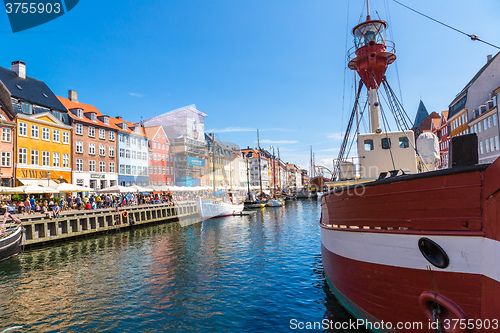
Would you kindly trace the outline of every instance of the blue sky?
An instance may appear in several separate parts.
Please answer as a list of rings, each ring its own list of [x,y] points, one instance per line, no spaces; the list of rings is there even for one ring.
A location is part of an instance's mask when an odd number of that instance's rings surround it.
[[[283,160],[308,168],[310,144],[315,152],[317,164],[331,165],[338,152],[341,137],[352,107],[353,85],[353,72],[346,69],[345,53],[352,45],[351,28],[358,23],[365,2],[361,0],[193,0],[108,1],[80,0],[79,4],[70,12],[55,20],[24,32],[12,33],[5,13],[0,14],[0,33],[3,47],[0,56],[0,66],[10,68],[11,61],[21,60],[27,63],[27,75],[46,82],[57,95],[66,96],[68,88],[78,91],[80,101],[94,105],[102,112],[111,116],[121,116],[132,122],[192,104],[209,116],[205,120],[205,131],[216,131],[220,140],[233,142],[241,146],[256,146],[256,128],[261,129],[262,147],[278,146]],[[390,26],[389,38],[396,43],[397,62],[387,72],[389,81],[398,95],[401,87],[403,103],[412,120],[421,98],[429,111],[444,111],[456,95],[484,63],[488,54],[494,54],[498,51],[428,20],[389,0],[374,0],[370,4]],[[455,1],[401,0],[406,4],[448,24],[500,46],[498,27],[500,2],[496,0]]]

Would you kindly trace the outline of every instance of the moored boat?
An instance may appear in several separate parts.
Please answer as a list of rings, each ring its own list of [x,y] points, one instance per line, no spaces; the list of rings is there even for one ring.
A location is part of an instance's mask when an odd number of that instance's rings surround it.
[[[234,204],[218,200],[212,199],[203,198],[199,197],[197,201],[197,206],[199,214],[202,218],[207,219],[215,217],[219,217],[228,216],[241,212],[244,208],[244,204]]]
[[[280,207],[284,205],[284,202],[280,200],[272,199],[270,200],[266,203],[267,208],[268,207]]]
[[[327,184],[330,190],[321,197],[322,208],[320,221],[323,264],[328,285],[342,305],[354,316],[364,321],[364,327],[376,332],[495,332],[500,326],[497,313],[500,308],[500,231],[500,158],[490,165],[477,165],[477,138],[474,133],[451,139],[451,150],[457,141],[470,142],[470,154],[475,163],[449,163],[457,166],[450,169],[419,172],[418,165],[426,164],[415,150],[414,133],[404,128],[394,132],[381,131],[379,116],[380,106],[377,87],[386,86],[385,70],[396,58],[385,37],[386,21],[370,19],[369,11],[366,20],[354,27],[355,49],[348,67],[357,71],[361,79],[351,121],[354,117],[362,85],[368,87],[371,133],[358,134],[356,138],[360,164],[358,169],[359,177],[345,176],[342,171],[343,155],[339,154],[336,181]],[[479,325],[458,326],[452,324],[472,321]],[[389,91],[387,100],[393,98]],[[404,323],[414,323],[410,328]]]
[[[21,223],[19,220],[9,213],[5,213],[3,222],[0,228],[0,261],[6,260],[15,256],[19,253],[21,245],[22,239],[22,225],[17,226],[3,230],[6,222],[8,218],[10,218],[17,223]]]

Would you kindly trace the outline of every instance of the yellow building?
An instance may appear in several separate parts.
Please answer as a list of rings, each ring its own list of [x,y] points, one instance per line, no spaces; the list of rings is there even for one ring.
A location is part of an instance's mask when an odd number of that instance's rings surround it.
[[[15,168],[15,176],[17,184],[32,185],[54,186],[58,183],[71,183],[71,133],[72,127],[65,124],[48,112],[29,115],[19,113],[16,118],[17,134],[17,152]]]

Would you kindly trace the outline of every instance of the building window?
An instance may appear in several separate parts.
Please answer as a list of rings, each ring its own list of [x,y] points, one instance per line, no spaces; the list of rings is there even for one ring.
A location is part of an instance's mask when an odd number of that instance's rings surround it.
[[[115,155],[115,148],[111,146],[109,148],[109,155],[110,157],[114,157]]]
[[[119,142],[125,143],[125,136],[123,134],[119,134]]]
[[[106,172],[106,163],[104,161],[100,161],[99,164],[99,172]]]
[[[50,141],[50,129],[45,127],[42,127],[42,140],[49,141]]]
[[[96,113],[91,113],[91,121],[94,121],[95,123],[96,119]]]
[[[104,117],[104,123],[108,125],[109,125],[109,117]]]
[[[153,166],[153,174],[157,174],[157,166]]]
[[[122,123],[121,129],[122,128],[124,130],[128,130],[128,125],[126,123]]]
[[[131,151],[131,157],[132,159],[136,159],[136,151]]]
[[[137,175],[137,167],[134,165],[132,165],[131,168],[131,174],[133,175]]]
[[[165,167],[162,167],[162,174],[166,175],[164,174],[166,174]]]
[[[153,153],[153,160],[156,160],[157,158],[157,154],[155,153]]]
[[[50,166],[50,152],[46,151],[42,151],[42,166]]]
[[[95,172],[96,170],[96,161],[94,160],[89,160],[89,171],[91,172]]]
[[[60,167],[60,153],[58,153],[54,152],[53,155],[53,166],[56,167]]]
[[[33,150],[32,148],[31,153],[31,165],[39,165],[39,151],[37,150]]]
[[[149,174],[152,174],[153,172],[153,166],[149,166]]]
[[[156,143],[154,140],[152,144],[154,149],[155,147],[156,149]]]
[[[494,138],[492,137],[489,139],[490,143],[490,149],[492,152],[495,151]]]
[[[3,127],[2,130],[2,141],[5,142],[11,142],[11,129],[9,128]]]
[[[83,110],[81,109],[77,109],[77,117],[82,118],[83,118]]]
[[[123,149],[119,149],[119,157],[124,157],[125,155],[125,150]]]
[[[105,145],[99,145],[99,155],[101,156],[105,156],[106,150],[106,149]]]
[[[109,140],[111,141],[115,141],[115,133],[111,131],[109,131]]]
[[[88,129],[88,135],[89,137],[93,137],[94,139],[95,135],[95,128],[91,126],[89,126]]]
[[[500,149],[499,140],[499,136],[495,136],[495,146],[496,150],[499,150]]]
[[[164,161],[165,161],[165,156],[163,153],[161,156],[161,160]]]
[[[83,153],[83,142],[79,141],[76,141],[76,153]]]
[[[490,149],[489,150],[489,146],[490,148],[489,143],[487,138],[484,143],[485,145],[485,149],[486,153],[489,153]]]
[[[89,154],[91,155],[95,155],[95,144],[93,143],[89,143]]]
[[[146,152],[143,152],[142,154],[142,158],[143,160],[147,160],[147,156]]]
[[[1,166],[4,167],[10,167],[11,165],[11,152],[4,152],[4,150],[1,154]]]
[[[63,154],[63,167],[65,168],[69,168],[70,166],[70,158],[69,154]]]
[[[64,131],[63,134],[63,143],[65,144],[69,144],[69,136],[70,138],[69,132]]]
[[[35,138],[38,139],[39,137],[39,126],[37,125],[31,125],[31,138]]]
[[[83,135],[83,125],[81,124],[76,124],[75,127],[75,133],[78,135]]]
[[[76,159],[76,171],[82,172],[83,170],[83,159]]]
[[[130,158],[130,150],[127,149],[125,152],[125,158]]]
[[[119,173],[121,174],[125,174],[125,165],[121,164],[119,168],[120,168]]]
[[[110,173],[114,173],[115,171],[115,162],[110,162],[109,165],[109,171]]]
[[[18,151],[18,162],[21,164],[27,164],[27,148],[19,148]]]
[[[126,165],[125,168],[125,173],[128,175],[132,174],[131,173],[131,167],[130,165]]]
[[[21,122],[19,124],[19,135],[22,136],[27,136],[27,123]]]
[[[23,102],[21,102],[22,110],[23,113],[26,114],[33,114],[33,105],[29,103]]]
[[[101,139],[105,140],[106,136],[106,132],[105,129],[99,129],[99,139]]]
[[[60,142],[60,131],[55,129],[53,131],[53,142]]]
[[[495,114],[492,116],[493,120],[493,126],[497,126],[498,123],[497,114]]]

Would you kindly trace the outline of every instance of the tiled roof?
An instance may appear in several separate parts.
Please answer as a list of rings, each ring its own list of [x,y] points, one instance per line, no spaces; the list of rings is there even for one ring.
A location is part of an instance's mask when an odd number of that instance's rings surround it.
[[[27,76],[24,79],[19,77],[16,72],[2,67],[0,67],[0,80],[5,86],[11,94],[12,97],[16,97],[45,107],[59,111],[66,112],[66,109],[47,85],[43,82]],[[23,89],[19,89],[17,86],[21,87]]]
[[[462,96],[468,89],[480,76],[491,63],[493,62],[500,52],[499,52],[481,68],[476,74],[467,84],[456,96],[454,100],[450,103],[450,106],[454,104],[457,100],[459,100]]]
[[[114,118],[110,117],[109,120],[110,124],[112,124],[117,130],[131,134],[136,134],[141,135],[147,137],[146,133],[143,126],[137,125],[122,119]],[[137,126],[141,127],[140,128],[140,132],[138,133],[134,132],[131,128],[135,128]],[[119,125],[124,123],[128,124],[127,125],[127,129],[125,130]]]
[[[111,124],[111,119],[109,125],[98,119],[104,116],[96,107],[92,105],[79,102],[75,102],[63,97],[57,96],[60,101],[68,110],[73,109],[82,109],[84,114],[82,119],[78,117],[70,111],[68,113],[71,118],[79,122],[85,123],[89,125],[101,126],[116,130],[115,126]],[[97,117],[96,121],[92,121],[85,113],[96,113],[96,117]]]

